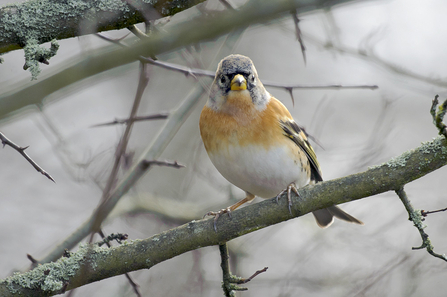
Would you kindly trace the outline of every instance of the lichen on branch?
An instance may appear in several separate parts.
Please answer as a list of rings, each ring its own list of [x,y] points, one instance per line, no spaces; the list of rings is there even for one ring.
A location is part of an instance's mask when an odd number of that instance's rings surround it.
[[[29,39],[35,39],[40,44],[56,39],[62,39],[109,30],[120,29],[145,21],[143,14],[125,1],[119,0],[69,0],[65,1],[47,0],[30,0],[22,3],[6,5],[0,9],[0,53],[24,47]],[[205,0],[176,0],[172,1],[162,0],[140,0],[139,8],[154,10],[161,17],[170,16],[204,1]]]
[[[0,54],[21,48],[25,49],[25,68],[30,70],[32,74],[32,79],[36,79],[40,71],[38,63],[46,63],[49,57],[55,54],[58,47],[54,40],[62,39],[110,30],[122,29],[147,20],[148,10],[150,13],[150,17],[154,19],[170,16],[204,1],[205,0],[141,0],[138,4],[138,9],[122,0],[69,0],[65,1],[47,0],[30,0],[22,3],[6,5],[0,9]],[[51,41],[51,48],[48,50],[38,45]]]
[[[40,68],[38,63],[49,64],[48,60],[52,57],[55,56],[59,48],[59,45],[56,40],[51,40],[51,47],[48,49],[39,45],[37,39],[31,39],[27,41],[27,43],[24,48],[25,60],[24,70],[29,70],[32,75],[32,80],[35,80],[42,70]]]

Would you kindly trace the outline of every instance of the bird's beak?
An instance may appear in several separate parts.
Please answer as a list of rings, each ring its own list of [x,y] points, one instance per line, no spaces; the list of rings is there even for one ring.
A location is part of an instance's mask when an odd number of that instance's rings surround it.
[[[237,74],[233,79],[231,82],[231,89],[232,91],[245,90],[247,89],[247,84],[246,80],[243,75],[239,74]]]

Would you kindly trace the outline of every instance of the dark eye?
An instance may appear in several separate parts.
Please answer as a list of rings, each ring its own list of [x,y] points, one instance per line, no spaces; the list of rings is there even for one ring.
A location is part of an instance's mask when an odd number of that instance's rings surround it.
[[[223,86],[227,83],[228,80],[226,76],[225,75],[221,75],[219,79],[219,83],[222,87]]]
[[[256,82],[255,81],[255,77],[254,74],[250,74],[248,77],[248,81],[252,83]]]

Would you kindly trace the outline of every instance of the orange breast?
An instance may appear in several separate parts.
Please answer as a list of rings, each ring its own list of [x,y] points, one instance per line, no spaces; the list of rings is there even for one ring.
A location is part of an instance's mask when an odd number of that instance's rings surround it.
[[[272,97],[264,110],[260,111],[254,107],[248,92],[245,93],[246,98],[241,98],[241,94],[229,95],[226,102],[221,107],[218,111],[213,110],[206,105],[203,109],[200,118],[200,131],[206,150],[211,154],[218,151],[228,149],[229,145],[247,146],[248,145],[259,145],[267,149],[278,144],[278,142],[289,141],[284,135],[282,129],[279,124],[279,119],[291,119],[292,117],[284,105],[279,101]]]
[[[222,105],[217,112],[207,106],[203,108],[200,119],[200,129],[202,138],[210,159],[219,172],[231,183],[247,192],[260,197],[267,198],[272,198],[294,181],[300,187],[308,183],[310,175],[308,160],[304,153],[290,138],[286,137],[280,125],[279,120],[290,120],[291,116],[285,107],[276,99],[272,97],[266,107],[262,110],[257,110],[249,98],[241,98],[240,93],[237,98],[228,97],[226,103],[229,105]]]

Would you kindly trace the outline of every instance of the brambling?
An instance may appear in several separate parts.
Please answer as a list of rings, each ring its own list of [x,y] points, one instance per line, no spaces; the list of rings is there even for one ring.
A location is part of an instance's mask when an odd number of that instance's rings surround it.
[[[246,192],[246,197],[238,202],[221,211],[207,213],[215,216],[215,229],[217,218],[223,213],[229,213],[245,203],[250,202],[257,196],[264,198],[280,197],[286,191],[288,195],[289,211],[291,211],[291,202],[290,195],[292,190],[299,196],[297,189],[311,183],[316,183],[322,181],[322,175],[316,155],[307,138],[305,131],[296,124],[286,107],[265,89],[250,58],[240,55],[231,55],[220,61],[211,89],[209,98],[201,113],[200,120],[200,133],[207,152],[212,162],[217,169],[228,181]],[[336,206],[332,206],[325,209],[318,210],[313,212],[318,225],[323,228],[330,226],[334,222],[334,217],[357,224],[364,224]]]

